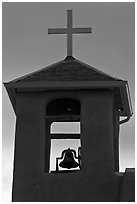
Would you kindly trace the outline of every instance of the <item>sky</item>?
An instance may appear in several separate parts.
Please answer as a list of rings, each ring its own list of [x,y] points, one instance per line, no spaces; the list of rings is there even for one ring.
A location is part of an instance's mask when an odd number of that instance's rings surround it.
[[[84,62],[100,70],[120,79],[127,80],[129,84],[133,110],[135,112],[134,106],[135,102],[134,98],[135,92],[135,53],[134,46],[135,42],[134,23],[134,3],[130,2],[45,2],[4,2],[2,12],[2,63],[3,69],[2,74],[4,83],[42,68],[64,59],[67,53],[67,40],[66,35],[48,35],[48,28],[63,28],[67,26],[67,9],[73,9],[73,27],[92,27],[92,34],[80,35],[73,36],[73,53],[75,58]],[[7,201],[11,200],[13,161],[15,130],[15,124],[16,120],[14,112],[6,91],[3,85],[2,109],[3,113],[3,137],[2,141],[3,147],[3,200]],[[134,138],[135,134],[134,129],[134,114],[130,120],[130,121],[120,126],[120,171],[125,171],[125,168],[130,167],[134,167]]]

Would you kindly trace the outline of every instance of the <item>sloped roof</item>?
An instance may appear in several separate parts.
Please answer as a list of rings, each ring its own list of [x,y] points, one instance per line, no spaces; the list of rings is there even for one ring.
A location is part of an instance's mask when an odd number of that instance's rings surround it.
[[[129,91],[128,82],[111,76],[93,67],[78,60],[74,58],[69,56],[63,60],[37,71],[16,79],[4,84],[6,88],[8,93],[15,112],[16,114],[16,97],[19,91],[28,91],[35,90],[39,91],[44,90],[61,90],[65,89],[69,90],[73,89],[77,90],[78,89],[90,89],[109,88],[113,89],[118,102],[121,116],[128,116],[128,118],[133,114],[132,109]]]
[[[59,62],[44,68],[38,71],[25,76],[14,80],[14,82],[32,82],[51,81],[104,81],[121,80],[116,78],[115,78],[105,73],[100,71],[95,68],[84,63],[72,57],[66,57],[65,59]]]

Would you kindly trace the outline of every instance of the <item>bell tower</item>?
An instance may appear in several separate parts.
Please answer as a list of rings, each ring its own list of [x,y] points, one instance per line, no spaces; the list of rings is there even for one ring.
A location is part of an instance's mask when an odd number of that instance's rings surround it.
[[[67,34],[67,57],[60,61],[31,74],[19,78],[4,84],[6,88],[16,115],[16,126],[15,143],[14,164],[13,181],[12,202],[97,202],[134,201],[134,169],[127,169],[125,173],[119,173],[119,126],[129,120],[132,115],[132,110],[128,86],[128,82],[111,76],[91,66],[80,61],[72,56],[72,34],[83,33],[91,33],[91,28],[73,28],[72,21],[72,11],[68,10],[67,28],[51,29],[47,30],[49,34]],[[68,146],[61,151],[54,159],[55,165],[54,170],[50,169],[52,140],[65,140]],[[61,131],[63,124],[67,125],[68,130],[67,134]],[[73,149],[74,140],[78,140],[77,148]],[[58,127],[58,131],[54,132],[52,126]],[[75,131],[71,132],[74,126]],[[67,142],[72,139],[72,143]],[[124,120],[120,119],[125,116]]]

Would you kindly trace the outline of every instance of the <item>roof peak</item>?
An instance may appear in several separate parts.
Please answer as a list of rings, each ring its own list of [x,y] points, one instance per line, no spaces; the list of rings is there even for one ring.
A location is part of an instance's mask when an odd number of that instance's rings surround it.
[[[72,56],[68,56],[62,61],[72,61],[77,60]]]

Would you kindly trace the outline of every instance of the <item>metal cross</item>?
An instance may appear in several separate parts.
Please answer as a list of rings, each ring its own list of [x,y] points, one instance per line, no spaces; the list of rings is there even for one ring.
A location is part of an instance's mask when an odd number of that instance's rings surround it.
[[[72,56],[72,34],[77,34],[84,33],[88,34],[86,33],[91,33],[92,31],[90,27],[84,28],[73,28],[72,21],[72,10],[67,10],[67,28],[58,28],[48,29],[48,34],[67,34],[67,56]]]

